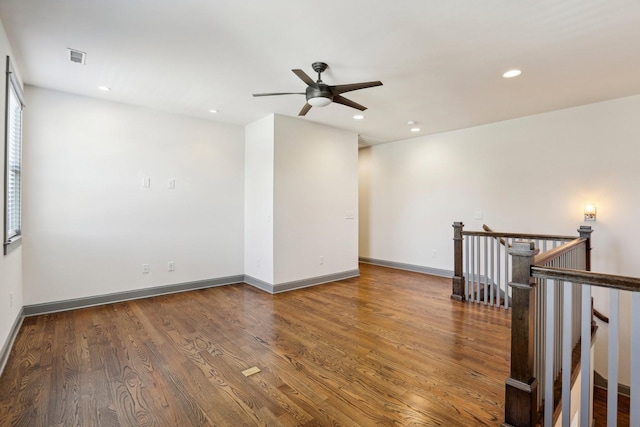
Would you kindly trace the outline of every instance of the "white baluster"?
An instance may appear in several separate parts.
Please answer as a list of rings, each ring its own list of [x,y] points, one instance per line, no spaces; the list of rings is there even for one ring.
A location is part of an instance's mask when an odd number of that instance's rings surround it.
[[[607,405],[607,427],[616,427],[617,423],[618,373],[618,345],[619,323],[618,319],[619,307],[619,291],[616,289],[610,289],[610,312],[608,358],[608,382]]]
[[[580,422],[580,427],[589,427],[590,410],[592,401],[591,378],[591,323],[592,319],[591,312],[591,285],[584,285],[582,290],[581,313],[581,376]]]
[[[631,317],[631,377],[630,424],[631,427],[640,427],[640,291],[632,292]]]
[[[555,305],[555,296],[556,280],[547,280],[546,299],[546,303],[547,309],[545,322],[546,336],[545,366],[544,370],[545,388],[544,423],[545,426],[552,426],[554,406],[553,392],[554,384],[554,350],[555,336],[554,332],[555,318],[555,310],[553,309]]]
[[[572,343],[571,335],[572,327],[572,297],[571,299],[572,288],[571,284],[567,282],[563,282],[563,321],[562,323],[563,327],[562,350],[563,355],[562,362],[562,426],[570,426],[571,422],[571,385]]]

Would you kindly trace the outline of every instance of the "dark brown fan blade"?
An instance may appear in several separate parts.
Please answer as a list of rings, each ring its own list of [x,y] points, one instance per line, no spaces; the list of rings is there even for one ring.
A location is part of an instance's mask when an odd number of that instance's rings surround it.
[[[371,82],[366,82],[350,84],[331,86],[328,87],[334,95],[338,95],[342,93],[371,87],[380,86],[383,84],[379,81],[373,81]]]
[[[309,103],[306,103],[302,108],[299,113],[298,116],[305,116],[307,113],[312,107]]]
[[[254,97],[268,96],[283,95],[289,95],[293,94],[298,95],[305,95],[305,93],[262,93],[258,94],[253,94]]]
[[[347,106],[363,111],[367,109],[367,107],[366,107],[339,95],[334,95],[333,98],[333,102]]]
[[[304,82],[309,86],[316,88],[317,88],[317,83],[312,80],[303,70],[299,69],[293,69],[292,71]]]

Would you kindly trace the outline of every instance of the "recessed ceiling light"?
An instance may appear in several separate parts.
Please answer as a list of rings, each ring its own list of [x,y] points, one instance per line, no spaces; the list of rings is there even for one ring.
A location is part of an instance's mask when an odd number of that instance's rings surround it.
[[[419,132],[421,129],[417,127],[414,127],[410,129],[412,133],[413,132]]]
[[[99,86],[98,89],[102,91],[110,91],[111,89],[110,87],[104,86]]]
[[[416,123],[415,121],[411,120],[406,123],[409,125],[415,125]]]
[[[209,112],[214,114],[218,113],[218,110],[214,109],[210,109]]]
[[[353,119],[357,120],[361,120],[365,118],[365,116],[360,114],[358,114],[353,116]]]
[[[509,70],[504,73],[503,72],[503,77],[506,78],[513,78],[521,75],[522,73],[522,71],[518,69],[511,69],[513,70]]]

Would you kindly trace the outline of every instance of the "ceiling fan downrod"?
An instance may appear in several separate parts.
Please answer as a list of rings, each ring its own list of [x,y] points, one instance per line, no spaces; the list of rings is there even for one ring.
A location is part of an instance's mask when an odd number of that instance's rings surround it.
[[[318,78],[317,82],[320,83],[322,82],[321,77],[321,73],[325,71],[326,70],[328,66],[326,63],[322,62],[315,62],[313,63],[312,64],[312,69],[318,73]]]

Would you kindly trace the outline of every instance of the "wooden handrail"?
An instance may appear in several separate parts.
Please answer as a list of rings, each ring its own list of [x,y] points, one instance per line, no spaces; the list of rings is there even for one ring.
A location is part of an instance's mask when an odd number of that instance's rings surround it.
[[[507,244],[504,238],[500,237],[499,242],[504,246],[509,248],[512,246],[509,244]],[[483,229],[487,232],[495,232],[490,227],[485,224],[482,225]]]
[[[597,310],[598,309],[593,308],[593,312],[594,316],[600,320],[605,323],[609,323],[609,318]]]
[[[606,288],[624,290],[634,292],[640,292],[640,278],[591,272],[579,270],[559,268],[532,266],[531,271],[532,277],[564,281],[575,283],[593,285]]]
[[[558,257],[565,253],[566,253],[585,243],[587,239],[583,238],[575,238],[570,242],[562,245],[538,255],[534,259],[534,264],[537,266],[544,266],[545,264],[553,259]]]
[[[500,237],[499,240],[500,244],[502,244],[507,249],[512,247],[512,245],[511,244],[507,244],[506,240],[502,237]],[[485,224],[483,224],[483,229],[488,232],[491,233],[493,233],[493,231],[490,227]],[[534,251],[534,255],[536,255],[540,252],[540,248],[536,248]]]
[[[518,233],[496,232],[474,231],[462,231],[462,235],[469,236],[483,236],[494,237],[517,238],[535,240],[563,240],[570,241],[576,239],[576,236],[550,235],[536,234]]]

